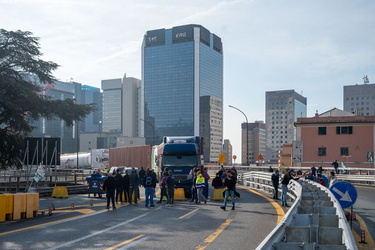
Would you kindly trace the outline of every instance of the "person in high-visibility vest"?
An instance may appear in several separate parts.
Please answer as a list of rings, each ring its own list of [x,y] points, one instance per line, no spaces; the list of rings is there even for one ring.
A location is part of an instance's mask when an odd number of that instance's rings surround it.
[[[109,169],[107,167],[103,169],[103,172],[105,176],[108,176]]]
[[[197,195],[197,199],[196,203],[200,204],[203,200],[206,205],[207,200],[205,196],[204,198],[203,192],[205,185],[205,179],[200,170],[199,172],[198,170],[197,174],[196,183]]]

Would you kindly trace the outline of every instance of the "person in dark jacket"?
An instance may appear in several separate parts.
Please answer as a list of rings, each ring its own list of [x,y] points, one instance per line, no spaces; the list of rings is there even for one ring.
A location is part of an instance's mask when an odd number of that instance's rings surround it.
[[[167,172],[163,172],[163,176],[164,175],[161,180],[160,185],[161,191],[160,200],[156,203],[161,203],[164,197],[164,195],[167,199],[168,201],[167,189],[166,184],[166,180],[168,176],[168,173]]]
[[[108,173],[108,178],[104,181],[103,185],[103,189],[106,193],[107,201],[107,209],[109,209],[109,206],[111,200],[112,202],[113,209],[116,209],[114,198],[115,194],[116,186],[116,181],[112,173]]]
[[[212,182],[212,186],[216,189],[222,188],[223,187],[223,183],[221,178],[220,177],[219,173],[216,173],[216,177],[214,178]]]
[[[145,205],[147,208],[150,202],[150,207],[155,207],[153,199],[154,197],[154,192],[156,184],[156,179],[151,170],[148,170],[146,173],[145,177],[142,184],[145,189],[145,195],[146,199],[145,201]]]
[[[287,195],[288,187],[287,187],[290,181],[290,180],[294,179],[294,173],[295,173],[293,169],[289,170],[286,174],[285,173],[281,182],[282,186],[282,206],[289,207],[286,201],[287,201]]]
[[[168,199],[168,204],[165,206],[174,206],[174,178],[172,170],[169,170],[168,172],[168,176],[166,180],[167,189]]]
[[[139,177],[137,173],[135,168],[132,168],[132,171],[129,176],[129,186],[130,186],[129,190],[129,194],[130,202],[128,203],[132,204],[132,196],[134,192],[134,203],[137,204],[138,204],[137,201],[139,190]]]
[[[233,175],[231,170],[228,170],[226,173],[226,177],[223,181],[223,185],[226,187],[225,194],[224,202],[223,206],[220,207],[221,209],[226,210],[227,200],[228,202],[228,197],[230,196],[232,200],[232,210],[235,210],[235,186],[237,181],[235,176]]]
[[[142,186],[143,184],[143,183],[146,173],[146,171],[145,171],[143,166],[141,166],[141,170],[140,168],[138,175],[139,173],[140,182]]]
[[[116,205],[120,199],[121,204],[122,202],[123,204],[123,178],[120,172],[120,170],[117,170],[115,177],[114,177],[116,181]]]
[[[280,176],[279,174],[279,170],[276,170],[275,173],[272,174],[271,178],[274,189],[273,195],[273,199],[278,199],[278,192],[279,180]]]
[[[130,189],[129,182],[129,177],[128,170],[125,170],[125,174],[123,178],[124,195],[125,201],[126,202],[131,202],[131,198],[129,198],[129,187]]]

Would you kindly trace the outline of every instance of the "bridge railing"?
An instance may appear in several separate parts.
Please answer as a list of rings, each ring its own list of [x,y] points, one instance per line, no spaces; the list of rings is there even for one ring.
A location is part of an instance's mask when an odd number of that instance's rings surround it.
[[[339,203],[333,194],[326,188],[316,182],[299,180],[299,181],[292,180],[288,186],[288,196],[295,201],[281,221],[263,241],[256,249],[339,249],[357,249],[355,242],[345,215]],[[270,177],[272,173],[257,172],[244,173],[242,177],[244,185],[263,189],[267,191],[272,190],[272,182]],[[295,236],[296,229],[299,235],[301,232],[305,232],[305,239],[301,236]],[[328,240],[326,235],[329,235]]]

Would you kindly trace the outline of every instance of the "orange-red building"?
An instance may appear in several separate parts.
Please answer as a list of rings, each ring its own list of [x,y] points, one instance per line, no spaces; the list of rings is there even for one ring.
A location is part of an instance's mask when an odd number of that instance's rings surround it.
[[[333,109],[324,113],[321,115],[309,118],[298,118],[295,124],[296,130],[296,141],[303,141],[303,159],[300,166],[311,166],[314,164],[316,167],[320,165],[328,169],[332,168],[331,164],[336,158],[339,163],[343,163],[346,167],[355,168],[365,168],[369,167],[374,168],[373,156],[375,149],[375,116],[355,116],[348,112],[342,111],[337,109]]]

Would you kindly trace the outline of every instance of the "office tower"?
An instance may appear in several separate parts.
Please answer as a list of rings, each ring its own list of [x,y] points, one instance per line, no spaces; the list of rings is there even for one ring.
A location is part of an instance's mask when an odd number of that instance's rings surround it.
[[[102,80],[103,100],[103,109],[102,132],[115,134],[119,136],[136,137],[138,136],[138,122],[139,117],[138,110],[139,102],[140,80],[132,77],[126,77],[126,74],[123,78],[106,80]]]
[[[358,115],[371,116],[375,116],[375,84],[363,84],[361,85],[354,85],[344,86],[344,92],[343,105],[345,111],[352,112]]]
[[[94,87],[86,85],[82,85],[81,88],[80,94],[81,96],[80,101],[81,99],[81,104],[94,104],[96,109],[94,111],[87,115],[85,119],[79,124],[80,130],[82,132],[87,133],[100,132],[101,128],[102,114],[102,93],[101,93],[99,88]]]
[[[76,123],[71,127],[67,127],[64,121],[58,118],[49,119],[41,118],[37,120],[32,122],[32,124],[35,128],[30,135],[31,137],[54,138],[61,138],[61,153],[69,153],[76,152],[78,140],[77,139],[77,132],[78,134]],[[52,85],[48,85],[49,87],[42,93],[47,96],[52,100],[56,100],[75,99],[77,103],[81,104],[81,84],[74,82],[67,82],[55,81]],[[82,130],[81,129],[78,125],[78,130]]]
[[[242,142],[241,146],[242,158],[241,160],[243,164],[248,162],[250,164],[258,163],[259,162],[258,158],[261,154],[263,158],[266,157],[266,126],[263,121],[256,121],[253,123],[247,123],[249,124],[243,123],[241,124],[242,134]],[[246,154],[249,157],[246,160]],[[247,153],[247,146],[248,148],[248,154]],[[248,138],[248,142],[246,142],[247,138]],[[247,129],[248,131],[248,136],[247,135]]]
[[[307,113],[307,99],[293,90],[284,90],[280,91],[272,91],[266,92],[266,154],[265,163],[277,163],[278,158],[278,154],[281,149],[283,144],[292,143],[295,139],[295,131],[294,124],[297,120],[297,118],[306,117]]]
[[[204,161],[218,160],[217,149],[222,147],[222,112],[223,90],[223,52],[221,38],[212,33],[201,25],[186,25],[166,29],[150,30],[145,34],[142,46],[142,70],[141,117],[144,121],[143,132],[147,143],[158,144],[162,142],[163,136],[203,136],[205,144],[205,149],[209,151],[209,158]],[[206,112],[206,116],[200,114],[202,105],[208,105],[208,99],[200,99],[207,96],[216,102],[214,112]],[[211,131],[214,135],[210,138],[201,134],[203,129],[202,119],[209,119],[209,116],[216,116],[214,124],[205,123],[204,131]]]
[[[223,152],[221,153],[225,154],[225,161],[224,165],[232,165],[232,160],[233,154],[232,149],[232,145],[228,139],[224,139],[223,150]]]

